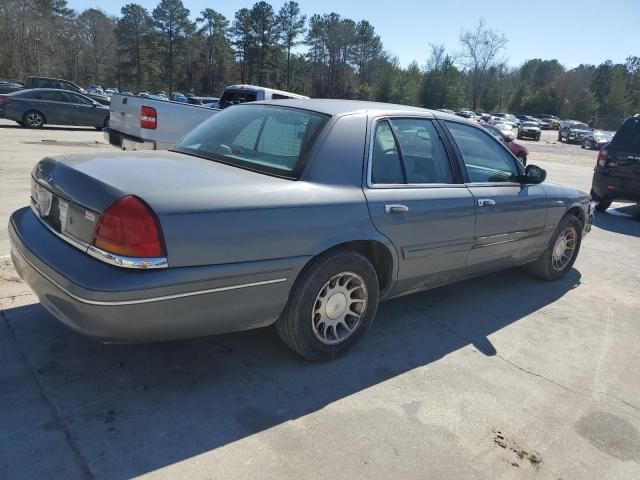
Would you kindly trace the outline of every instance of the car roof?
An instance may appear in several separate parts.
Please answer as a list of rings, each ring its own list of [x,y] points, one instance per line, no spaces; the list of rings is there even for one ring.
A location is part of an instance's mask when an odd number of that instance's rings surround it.
[[[386,103],[354,100],[330,99],[282,99],[280,100],[268,100],[244,103],[238,105],[276,105],[309,110],[332,116],[339,116],[363,112],[376,114],[376,116],[410,114],[429,116],[441,119],[447,119],[459,121],[464,121],[465,119],[449,113],[412,106]],[[475,122],[467,122],[468,123],[475,124]]]

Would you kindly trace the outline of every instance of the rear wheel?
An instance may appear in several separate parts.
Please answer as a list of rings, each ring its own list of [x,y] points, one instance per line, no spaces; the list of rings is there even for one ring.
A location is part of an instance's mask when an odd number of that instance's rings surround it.
[[[369,261],[362,255],[356,252],[345,250],[339,250],[321,256],[315,259],[303,270],[292,289],[288,303],[283,313],[276,323],[277,330],[284,343],[301,356],[311,361],[328,361],[347,351],[363,337],[371,325],[376,313],[379,295],[378,277],[375,270]]]
[[[595,209],[599,212],[604,212],[611,206],[612,200],[610,199],[605,198],[601,197],[595,193],[593,189],[592,189],[590,193],[590,194],[592,198],[596,203]]]
[[[562,142],[562,136],[559,131],[558,136],[558,141],[561,142]]]
[[[45,122],[44,114],[34,110],[26,112],[23,116],[23,121],[24,125],[28,128],[42,128]]]
[[[557,228],[548,247],[542,255],[536,260],[525,267],[536,276],[545,280],[552,281],[558,280],[564,276],[572,267],[577,257],[580,248],[582,235],[582,225],[578,219],[572,214],[568,214],[562,219]]]

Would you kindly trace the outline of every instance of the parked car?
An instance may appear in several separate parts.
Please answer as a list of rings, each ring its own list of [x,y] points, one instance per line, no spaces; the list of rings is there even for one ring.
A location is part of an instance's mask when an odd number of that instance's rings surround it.
[[[514,126],[512,124],[502,123],[494,123],[489,125],[499,130],[505,135],[509,136],[513,138],[515,136],[516,130],[514,130]]]
[[[90,126],[100,129],[107,127],[109,120],[109,108],[102,105],[83,95],[74,92],[55,89],[25,89],[11,94],[0,96],[0,116],[15,121],[22,126],[28,128],[40,128],[47,124],[82,126]]]
[[[197,105],[201,105],[213,103],[219,103],[219,99],[218,97],[214,97],[198,96],[193,95],[187,97],[187,103]]]
[[[506,120],[514,124],[516,128],[518,128],[522,122],[515,116],[511,114],[505,113],[496,113],[492,115],[501,119],[502,119]]]
[[[380,301],[520,264],[547,280],[559,280],[571,269],[592,219],[590,196],[573,188],[544,183],[545,171],[533,165],[525,167],[494,137],[478,125],[448,114],[405,106],[337,100],[280,100],[239,105],[220,111],[180,140],[170,152],[97,153],[44,158],[33,169],[33,208],[24,207],[12,214],[9,229],[15,269],[53,316],[80,333],[108,342],[154,341],[250,329],[275,323],[283,342],[309,360],[329,360],[355,346],[371,326]]]
[[[143,98],[124,98],[114,95],[112,100],[111,117],[111,125],[105,132],[105,137],[110,144],[126,150],[134,150],[149,149],[166,150],[192,129],[218,111],[210,107],[187,103],[167,102],[165,97],[149,95]],[[299,99],[306,98],[299,95],[260,87],[246,85],[242,86],[233,85],[226,88],[219,99],[229,105],[236,103],[243,103],[256,97],[265,97],[269,99],[284,99],[285,94],[291,99]],[[193,102],[208,97],[191,97]],[[162,99],[162,103],[149,101]]]
[[[74,83],[67,80],[45,77],[28,76],[25,80],[25,88],[31,89],[32,88],[43,88],[68,90],[85,96],[103,105],[109,105],[110,101],[108,97],[102,94],[96,93],[89,93]]]
[[[484,128],[500,141],[504,143],[511,152],[526,166],[527,162],[528,150],[522,145],[514,141],[514,137],[506,134],[494,126],[490,125],[485,125]]]
[[[611,141],[615,132],[602,131],[598,130],[594,130],[587,133],[582,136],[582,148],[595,149],[599,150],[605,145]]]
[[[256,101],[274,99],[305,99],[309,97],[284,91],[271,89],[253,85],[233,85],[225,87],[219,98],[219,104],[221,109],[237,104]]]
[[[476,121],[477,116],[473,111],[463,110],[456,112],[455,115],[464,118]]]
[[[597,211],[605,211],[615,199],[634,202],[640,202],[640,113],[628,118],[618,130],[611,141],[602,148],[599,153],[593,177],[591,194],[594,200],[598,202],[596,207]]]
[[[539,128],[542,130],[550,130],[553,128],[552,127],[551,123],[535,117],[531,117],[534,122],[538,124]]]
[[[544,121],[550,124],[552,129],[556,129],[555,130],[559,129],[560,123],[560,119],[556,116],[548,114],[541,114],[537,117]]]
[[[4,81],[0,81],[0,94],[5,94],[14,92],[20,90],[24,89],[24,86],[22,84],[15,82]]]
[[[589,126],[583,123],[579,122],[568,121],[561,124],[558,133],[558,142],[566,141],[566,143],[581,143],[584,135],[589,133],[593,130]]]
[[[539,126],[536,122],[528,121],[524,121],[518,129],[517,136],[518,139],[523,139],[527,138],[539,141],[541,137],[541,130]]]

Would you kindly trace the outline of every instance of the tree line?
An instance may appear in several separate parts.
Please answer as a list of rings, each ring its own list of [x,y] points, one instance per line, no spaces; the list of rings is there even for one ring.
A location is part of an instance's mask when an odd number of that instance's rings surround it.
[[[403,69],[394,55],[386,50],[373,25],[366,20],[354,20],[334,13],[303,15],[296,1],[287,1],[277,12],[267,1],[259,1],[249,8],[240,8],[231,19],[208,7],[194,16],[180,0],[161,0],[151,12],[135,2],[124,6],[117,18],[93,7],[80,12],[69,9],[66,0],[3,0],[0,4],[0,79],[22,79],[28,75],[46,75],[66,78],[82,85],[99,84],[134,91],[177,91],[216,95],[229,83],[252,83],[318,97],[373,100],[423,106],[430,108],[471,109],[478,112],[549,113],[589,122],[599,127],[615,129],[627,115],[640,111],[640,57],[630,55],[625,63],[605,62],[599,65],[584,64],[568,70],[555,59],[534,59],[512,68],[504,61],[509,40],[501,33],[481,22],[460,34],[459,51],[447,51],[443,45],[425,44],[425,63],[421,65],[415,61]]]

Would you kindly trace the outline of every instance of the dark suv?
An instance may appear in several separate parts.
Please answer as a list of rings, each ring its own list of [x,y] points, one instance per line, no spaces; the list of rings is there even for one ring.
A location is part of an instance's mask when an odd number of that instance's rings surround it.
[[[591,195],[598,204],[595,208],[599,211],[604,211],[609,207],[613,200],[622,200],[640,202],[640,113],[626,120],[616,133],[611,142],[604,146],[599,153],[597,162],[594,172]]]
[[[558,141],[561,142],[564,140],[568,143],[581,143],[584,135],[592,131],[591,127],[581,122],[576,122],[568,121],[562,123],[559,128],[558,137]]]

